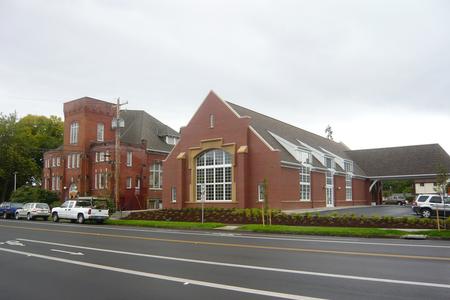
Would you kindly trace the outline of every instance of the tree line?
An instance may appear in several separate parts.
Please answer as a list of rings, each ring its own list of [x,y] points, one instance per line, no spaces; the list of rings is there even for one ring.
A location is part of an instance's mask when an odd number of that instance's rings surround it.
[[[14,173],[16,173],[16,186],[18,188],[24,185],[33,186],[40,186],[41,182],[43,163],[43,153],[48,150],[53,149],[59,146],[63,143],[63,133],[64,129],[63,122],[60,117],[52,116],[48,117],[35,115],[28,115],[22,118],[18,118],[17,113],[7,114],[0,113],[0,202],[8,200],[14,189]]]

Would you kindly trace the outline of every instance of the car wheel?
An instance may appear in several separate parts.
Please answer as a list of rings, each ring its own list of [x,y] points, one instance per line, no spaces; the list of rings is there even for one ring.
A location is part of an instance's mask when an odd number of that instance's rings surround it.
[[[421,216],[425,218],[430,218],[431,216],[431,210],[428,208],[426,208],[421,211]]]
[[[16,213],[15,215],[15,219],[18,220],[20,219],[19,213]]]
[[[8,217],[6,212],[4,212],[2,216],[3,219],[7,219],[7,217]]]
[[[29,212],[27,215],[27,220],[29,221],[33,220],[33,218]]]
[[[56,212],[52,214],[53,223],[54,222],[59,222],[59,217],[57,213]]]
[[[398,205],[400,206],[404,204],[400,201],[398,201],[397,204]]]
[[[80,224],[83,224],[85,219],[83,215],[84,214],[79,213],[81,214],[78,214],[77,218],[77,222]]]

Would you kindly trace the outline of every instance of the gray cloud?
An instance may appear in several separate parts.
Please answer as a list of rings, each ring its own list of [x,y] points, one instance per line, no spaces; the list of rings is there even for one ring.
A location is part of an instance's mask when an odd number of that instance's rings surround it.
[[[450,4],[446,1],[79,1],[7,1],[0,1],[0,102],[3,111],[17,110],[21,115],[33,113],[62,115],[62,102],[87,95],[111,101],[119,96],[129,101],[129,108],[144,109],[175,128],[185,124],[209,90],[213,89],[224,98],[321,134],[328,123],[335,127],[336,136],[352,147],[369,147],[438,142],[450,152],[450,141],[438,131],[448,126],[450,119]]]

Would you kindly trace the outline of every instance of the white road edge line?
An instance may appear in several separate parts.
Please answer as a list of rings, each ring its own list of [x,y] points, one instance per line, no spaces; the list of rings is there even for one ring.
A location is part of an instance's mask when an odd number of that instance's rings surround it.
[[[0,248],[0,251],[2,251],[22,255],[70,264],[82,266],[91,268],[104,270],[127,274],[144,277],[176,282],[186,285],[186,283],[194,285],[219,289],[250,294],[261,295],[261,296],[274,297],[285,299],[304,300],[318,300],[321,298],[316,298],[284,293],[275,292],[248,288],[202,281],[170,276],[133,270],[97,264],[73,260],[26,252],[3,248]]]
[[[444,288],[450,289],[450,284],[444,284],[412,281],[388,279],[373,277],[364,277],[360,276],[326,273],[276,268],[228,263],[181,258],[164,256],[130,252],[90,247],[59,243],[18,238],[17,240],[28,242],[73,248],[95,251],[126,255],[150,258],[168,260],[185,262],[201,264],[222,266],[247,269],[295,274],[315,276],[336,278],[366,281],[390,283],[393,284],[399,284],[420,286]]]
[[[246,239],[274,240],[287,241],[322,243],[350,244],[365,245],[372,245],[398,247],[407,247],[430,248],[439,248],[450,249],[450,245],[440,245],[418,244],[394,243],[368,242],[344,240],[342,239],[332,239],[310,238],[290,238],[278,237],[258,236],[254,236],[245,234],[235,233],[233,236],[229,235],[222,235],[221,237],[229,238]],[[168,230],[156,229],[142,229],[122,228],[118,228],[102,226],[96,226],[84,225],[80,227],[80,225],[64,224],[57,224],[51,223],[47,224],[37,223],[32,224],[37,225],[64,227],[70,227],[87,228],[105,230],[109,230],[126,231],[137,232],[171,234],[202,236],[218,236],[218,232],[214,232],[202,233],[178,231],[167,229]],[[18,223],[14,221],[6,221],[12,223]]]

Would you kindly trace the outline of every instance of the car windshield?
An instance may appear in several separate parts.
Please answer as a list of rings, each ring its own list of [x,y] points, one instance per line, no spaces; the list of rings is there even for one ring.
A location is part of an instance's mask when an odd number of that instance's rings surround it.
[[[22,203],[11,203],[11,207],[16,208],[23,208],[24,204]]]
[[[43,209],[49,209],[49,206],[47,204],[43,203],[38,203],[37,205],[36,203],[36,208]]]
[[[76,207],[91,207],[92,205],[90,201],[77,201],[76,203]]]
[[[96,200],[92,203],[94,203],[94,207],[98,209],[106,209],[108,208],[107,201],[105,200]]]
[[[419,196],[417,200],[419,202],[425,202],[428,198],[428,196]]]

